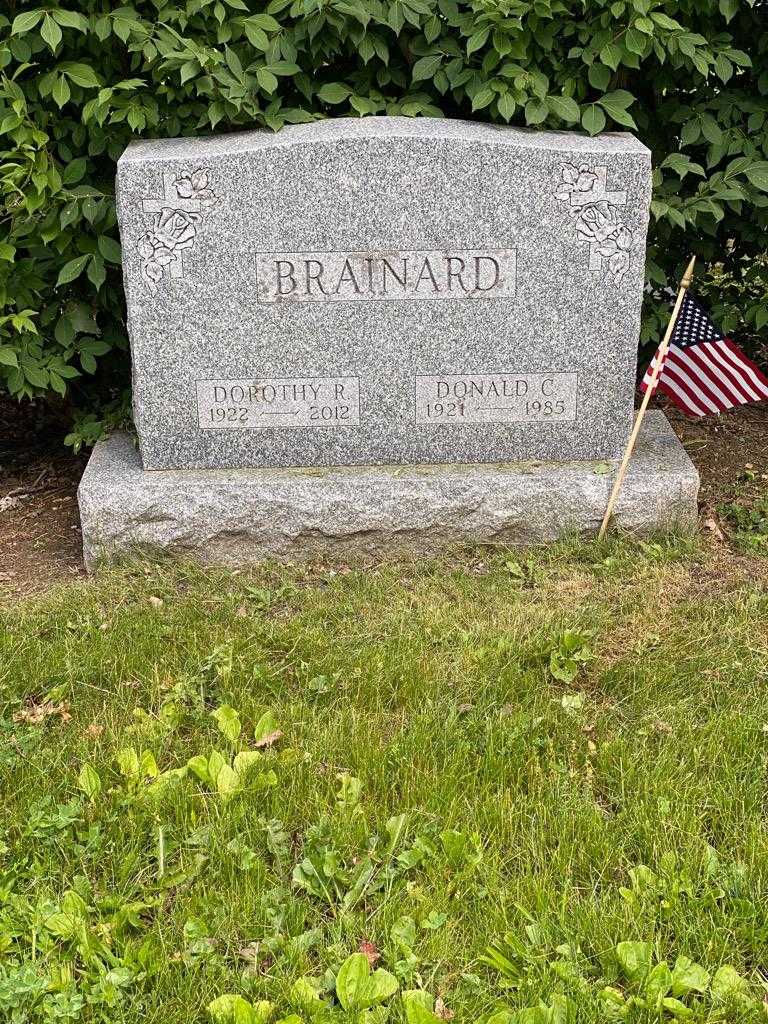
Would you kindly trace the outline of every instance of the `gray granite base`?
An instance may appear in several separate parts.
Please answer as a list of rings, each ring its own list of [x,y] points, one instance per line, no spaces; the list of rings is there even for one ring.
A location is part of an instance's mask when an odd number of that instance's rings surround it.
[[[519,544],[549,541],[568,531],[594,535],[607,503],[616,464],[581,462],[536,464],[524,463],[311,469],[181,470],[144,471],[131,437],[117,434],[96,446],[80,485],[79,498],[86,564],[129,551],[165,551],[206,561],[233,565],[269,559],[297,561],[315,558],[375,558],[403,554],[430,555],[469,543]],[[662,412],[649,412],[616,509],[613,529],[634,533],[694,529],[697,516],[698,474]]]

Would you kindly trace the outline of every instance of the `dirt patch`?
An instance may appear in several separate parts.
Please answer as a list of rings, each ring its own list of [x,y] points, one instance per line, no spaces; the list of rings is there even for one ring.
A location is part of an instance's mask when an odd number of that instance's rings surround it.
[[[0,404],[0,591],[16,595],[34,593],[84,572],[81,555],[81,540],[76,498],[76,488],[85,465],[85,458],[71,456],[63,446],[64,426],[55,416],[32,405],[20,406],[13,403]]]
[[[84,573],[76,496],[76,488],[88,458],[69,455],[63,445],[64,423],[40,408],[0,402],[0,593],[23,596]],[[717,551],[717,572],[729,575],[764,578],[768,560],[754,559],[731,551],[727,543],[728,528],[719,515],[718,508],[731,500],[749,501],[754,494],[768,491],[768,405],[755,405],[703,420],[690,420],[671,406],[664,409],[701,475],[700,510],[706,538]]]
[[[703,516],[716,515],[719,506],[737,496],[748,477],[764,490],[768,489],[768,405],[761,403],[699,420],[691,420],[673,407],[667,406],[664,410],[691,458],[699,470],[701,477],[699,504]]]

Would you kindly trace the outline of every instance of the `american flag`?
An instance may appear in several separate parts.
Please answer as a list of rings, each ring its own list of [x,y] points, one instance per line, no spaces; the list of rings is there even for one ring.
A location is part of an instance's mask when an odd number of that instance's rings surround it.
[[[686,413],[693,416],[713,415],[742,404],[768,399],[768,379],[742,351],[713,325],[706,310],[690,293],[686,292],[657,383],[658,388]],[[659,357],[658,350],[641,383],[641,390],[646,391],[651,383],[651,377]]]

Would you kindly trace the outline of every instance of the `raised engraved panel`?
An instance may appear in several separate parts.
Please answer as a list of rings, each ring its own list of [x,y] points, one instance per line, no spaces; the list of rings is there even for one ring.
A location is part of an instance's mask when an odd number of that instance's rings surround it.
[[[516,253],[514,249],[490,249],[446,250],[423,250],[257,253],[256,258],[257,292],[259,303],[456,300],[514,298],[516,287]]]
[[[292,428],[303,427],[329,429],[359,426],[359,381],[357,377],[313,378],[252,378],[236,380],[196,380],[198,419],[200,428],[206,430],[247,430],[271,428]]]
[[[545,422],[575,421],[577,413],[577,374],[572,372],[536,373],[519,373],[509,371],[495,374],[477,373],[434,375],[416,375],[415,380],[415,419],[417,424],[446,424],[455,426],[482,423]]]

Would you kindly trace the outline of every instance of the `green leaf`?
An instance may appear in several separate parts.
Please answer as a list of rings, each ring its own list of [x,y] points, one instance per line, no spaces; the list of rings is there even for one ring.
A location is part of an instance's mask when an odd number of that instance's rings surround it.
[[[265,91],[271,94],[278,88],[278,81],[275,75],[265,67],[261,67],[256,70],[256,77],[259,84]]]
[[[40,33],[42,38],[50,47],[54,52],[62,39],[62,31],[58,24],[47,12],[44,17]]]
[[[649,43],[648,36],[630,26],[625,33],[625,46],[630,52],[638,55],[642,55]]]
[[[14,368],[18,368],[18,361],[16,353],[13,349],[8,346],[0,346],[0,364]]]
[[[673,153],[666,158],[661,165],[662,168],[668,167],[675,171],[682,179],[689,173],[694,173],[704,177],[706,174],[703,167],[699,164],[691,161],[687,155],[677,153]]]
[[[346,1010],[358,1011],[366,1008],[366,986],[370,973],[370,966],[367,957],[362,953],[354,953],[344,962],[339,970],[336,980],[336,993],[342,1006]]]
[[[86,763],[81,768],[78,778],[78,786],[91,802],[100,793],[102,786],[100,777],[97,771],[90,764]]]
[[[265,31],[257,25],[253,24],[251,20],[249,19],[242,23],[247,37],[252,46],[261,51],[265,52],[269,49],[270,43]]]
[[[264,762],[263,754],[257,750],[247,751],[241,751],[235,756],[233,764],[234,771],[242,778],[246,776],[254,767],[261,767]]]
[[[661,1006],[672,1014],[676,1018],[682,1020],[690,1020],[694,1015],[694,1010],[681,1001],[673,997],[665,997],[662,1001]]]
[[[44,14],[43,10],[35,10],[18,14],[14,19],[11,30],[11,35],[20,35],[32,30]]]
[[[747,994],[749,990],[748,982],[730,965],[723,965],[716,972],[712,980],[710,989],[712,998],[715,1002],[730,1002],[739,996]]]
[[[67,913],[55,913],[44,919],[44,928],[51,934],[63,939],[72,939],[76,934],[80,925],[80,920],[78,916]]]
[[[685,147],[694,144],[699,138],[701,134],[701,126],[697,118],[692,118],[683,125],[680,133],[681,145]]]
[[[632,128],[636,128],[635,121],[626,109],[636,99],[633,95],[625,90],[620,89],[607,93],[601,97],[597,101],[613,120],[620,124]]]
[[[122,775],[129,780],[137,779],[139,777],[140,769],[139,757],[135,748],[132,747],[128,748],[122,748],[117,751],[115,755],[115,760]]]
[[[726,22],[730,22],[737,12],[739,7],[739,0],[720,0],[719,5],[720,12],[725,17]]]
[[[549,114],[549,106],[544,100],[534,97],[526,102],[525,111],[526,125],[536,125],[544,122]]]
[[[752,67],[752,61],[747,53],[740,49],[728,48],[723,54],[734,63],[741,67]]]
[[[208,766],[208,759],[203,755],[196,755],[188,759],[187,766],[197,777],[202,782],[209,785],[213,785],[215,781],[211,778]]]
[[[66,79],[63,75],[59,75],[56,79],[51,93],[52,97],[60,109],[69,101],[71,94],[69,86]]]
[[[699,119],[703,135],[712,145],[720,145],[723,140],[723,132],[714,117],[710,114],[705,113],[700,115]]]
[[[87,166],[87,161],[86,157],[78,157],[70,162],[65,168],[62,174],[62,182],[66,185],[71,185],[81,181],[85,174]]]
[[[580,118],[580,112],[578,104],[571,97],[559,96],[547,96],[546,101],[552,113],[561,120],[570,123],[578,122]]]
[[[228,799],[240,789],[241,781],[240,777],[232,767],[224,763],[218,772],[215,779],[216,788],[218,792],[223,798]]]
[[[490,32],[490,27],[484,27],[473,33],[470,37],[467,43],[467,55],[470,55],[484,46],[488,39]]]
[[[93,69],[86,64],[74,62],[69,62],[60,66],[60,70],[64,72],[70,79],[78,85],[85,88],[90,88],[99,87],[101,84]]]
[[[414,63],[412,70],[412,81],[418,81],[432,78],[440,66],[442,61],[442,54],[431,54],[421,58]]]
[[[208,1004],[207,1010],[214,1024],[257,1024],[255,1009],[245,998],[237,994],[223,994]]]
[[[690,958],[680,955],[676,961],[672,973],[672,992],[674,997],[682,997],[693,991],[702,993],[706,991],[710,980],[710,975],[702,966],[694,962]]]
[[[743,171],[745,175],[751,184],[763,191],[768,191],[768,161],[760,161],[752,164]]]
[[[628,980],[635,982],[641,982],[648,970],[652,954],[652,943],[639,941],[623,941],[616,946],[616,956],[618,963]]]
[[[676,21],[663,12],[659,11],[653,11],[650,16],[653,22],[654,22],[659,26],[670,31],[678,31],[682,30],[682,26]]]
[[[247,19],[248,22],[254,24],[268,32],[278,32],[282,29],[280,24],[272,15],[265,13],[259,13],[253,15]]]
[[[264,741],[279,731],[279,727],[273,711],[270,710],[261,715],[254,728],[254,739],[257,745],[264,744]]]
[[[341,83],[328,83],[320,88],[317,93],[318,97],[322,102],[330,104],[338,104],[342,102],[350,96],[352,91],[349,87]]]
[[[497,105],[500,116],[509,121],[514,114],[516,107],[516,103],[513,97],[510,93],[504,93],[498,97]]]
[[[108,236],[100,235],[97,244],[100,253],[108,262],[119,265],[122,259],[120,242]]]
[[[81,274],[89,259],[89,255],[86,254],[75,258],[66,263],[62,268],[57,279],[56,287],[72,282]]]
[[[83,33],[88,31],[89,24],[87,18],[81,14],[76,12],[55,8],[50,13],[57,23],[63,27],[76,29]]]
[[[235,708],[228,705],[221,705],[212,712],[211,715],[217,723],[219,729],[228,741],[233,744],[237,741],[242,728],[239,715]]]
[[[87,271],[88,278],[94,286],[98,289],[103,285],[106,279],[106,269],[102,257],[97,253],[91,256]]]
[[[716,73],[723,83],[727,83],[733,74],[733,66],[729,60],[721,54],[716,57],[714,67]]]
[[[598,102],[605,104],[609,104],[614,107],[620,109],[627,109],[631,104],[635,102],[635,98],[633,94],[623,89],[616,89],[603,95]]]
[[[603,63],[594,63],[589,67],[588,78],[590,85],[601,92],[605,91],[609,86],[611,78],[611,70]]]
[[[385,970],[380,968],[373,972],[365,986],[365,1008],[374,1006],[384,1001],[394,995],[399,986],[396,978]]]
[[[16,248],[9,243],[0,241],[0,259],[9,262],[13,262],[16,254]]]
[[[440,1019],[433,1011],[433,1000],[430,994],[423,990],[407,990],[402,993],[401,997],[405,1013],[407,1024],[439,1024]]]
[[[287,61],[273,61],[268,65],[268,69],[277,76],[291,76],[299,73],[300,69],[297,64]]]
[[[602,131],[606,124],[605,114],[595,103],[586,105],[583,109],[581,121],[583,128],[591,135],[595,135]]]
[[[482,109],[492,103],[495,97],[495,93],[490,88],[486,87],[477,91],[472,98],[472,111]]]
[[[36,387],[43,388],[47,388],[49,384],[49,374],[40,367],[25,365],[23,367],[24,375],[28,381]]]
[[[672,974],[666,961],[662,961],[653,967],[648,974],[644,984],[643,992],[651,1007],[660,1007],[663,999],[668,993],[672,986]]]
[[[607,43],[601,50],[599,55],[601,62],[609,67],[614,71],[616,71],[623,55],[622,50],[616,43]]]

